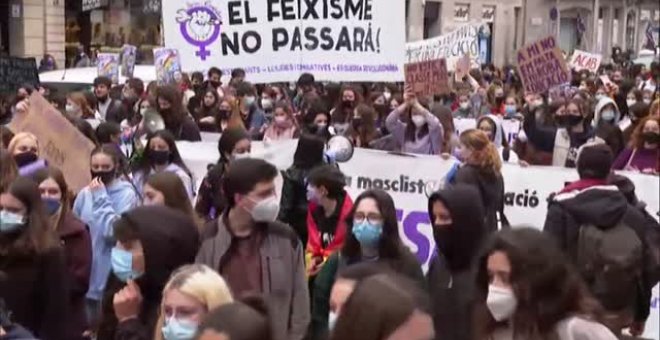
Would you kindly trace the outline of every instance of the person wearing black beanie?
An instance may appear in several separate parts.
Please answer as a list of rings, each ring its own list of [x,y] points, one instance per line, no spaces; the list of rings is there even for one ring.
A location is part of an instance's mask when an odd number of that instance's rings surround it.
[[[580,179],[568,185],[557,194],[550,196],[544,232],[555,238],[558,244],[575,264],[591,292],[611,317],[607,326],[618,336],[623,328],[630,328],[631,335],[638,336],[643,333],[645,323],[650,311],[651,290],[657,281],[654,267],[648,264],[655,263],[647,236],[647,231],[658,227],[655,221],[647,219],[637,207],[632,206],[619,188],[608,181],[613,160],[613,155],[608,145],[600,143],[585,144],[578,152],[576,164]]]

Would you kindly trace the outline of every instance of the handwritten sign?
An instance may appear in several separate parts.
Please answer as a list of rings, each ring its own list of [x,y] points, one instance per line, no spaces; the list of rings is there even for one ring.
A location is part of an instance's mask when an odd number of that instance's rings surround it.
[[[106,77],[112,80],[112,84],[117,84],[119,79],[119,54],[111,53],[98,53],[97,70],[97,75],[100,77]]]
[[[602,55],[598,54],[594,54],[579,50],[575,50],[573,55],[569,64],[571,68],[577,71],[588,70],[593,73],[597,72],[602,60]]]
[[[517,67],[523,83],[526,92],[539,94],[544,92],[553,87],[570,82],[570,73],[567,67],[565,60],[554,36],[550,36],[523,47],[517,51]]]
[[[425,61],[405,65],[404,72],[407,85],[411,86],[416,95],[422,97],[448,93],[449,92],[447,67],[445,59],[439,59],[435,60]]]
[[[35,59],[33,58],[0,57],[0,93],[15,93],[19,88],[25,84],[31,85],[35,87],[39,84],[39,76]]]
[[[41,156],[48,161],[49,165],[57,167],[63,172],[70,189],[76,194],[91,181],[90,168],[90,158],[91,152],[94,148],[94,144],[89,140],[57,110],[36,91],[29,97],[30,107],[26,115],[13,120],[10,128],[14,133],[23,132],[29,132],[35,135],[39,142]]]
[[[478,67],[479,46],[478,43],[478,26],[474,25],[466,24],[451,32],[438,37],[409,43],[406,44],[405,59],[406,64],[429,60],[444,59],[446,60],[449,71],[453,71],[458,60],[465,55],[470,55],[471,67]]]

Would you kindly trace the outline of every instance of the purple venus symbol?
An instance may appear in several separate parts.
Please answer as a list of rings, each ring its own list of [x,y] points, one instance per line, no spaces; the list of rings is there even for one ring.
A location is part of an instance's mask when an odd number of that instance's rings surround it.
[[[176,19],[180,26],[180,30],[183,37],[190,44],[200,48],[195,54],[203,61],[212,53],[206,47],[216,41],[220,34],[222,22],[218,13],[213,9],[203,5],[197,5],[186,10],[182,9],[178,11]]]

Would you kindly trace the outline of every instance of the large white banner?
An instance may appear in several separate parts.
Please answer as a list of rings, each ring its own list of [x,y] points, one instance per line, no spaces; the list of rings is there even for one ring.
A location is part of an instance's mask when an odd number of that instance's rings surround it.
[[[478,67],[479,48],[478,47],[478,32],[479,26],[476,25],[466,24],[449,33],[437,37],[415,42],[407,43],[405,49],[405,64],[445,58],[448,71],[453,71],[459,59],[465,55],[469,55],[472,67]]]
[[[365,149],[356,149],[353,158],[348,162],[339,164],[341,171],[347,176],[349,193],[354,200],[362,191],[374,188],[383,189],[391,195],[395,202],[402,240],[411,250],[422,264],[425,270],[435,251],[435,245],[428,215],[427,202],[429,195],[444,186],[446,174],[456,161],[452,160],[446,161],[437,156],[406,156]],[[573,169],[550,167],[529,167],[525,168],[515,165],[505,164],[503,170],[505,186],[505,213],[512,224],[516,226],[527,226],[542,230],[547,212],[547,200],[551,193],[559,191],[566,183],[578,180],[578,173]],[[218,160],[217,142],[204,142],[198,143],[178,142],[177,146],[186,163],[199,181],[206,173],[208,164]],[[292,163],[297,141],[293,140],[266,146],[259,142],[252,142],[252,156],[266,159],[281,170],[288,168]],[[660,202],[660,195],[657,176],[644,175],[624,172],[635,184],[638,197],[647,203],[647,211],[657,218]],[[649,322],[645,336],[649,338],[658,339],[658,322]],[[651,320],[658,321],[658,286],[653,294]]]
[[[235,68],[243,68],[248,74],[247,79],[256,83],[295,81],[302,72],[313,73],[317,80],[332,81],[403,81],[403,73],[405,37],[405,14],[404,1],[378,0],[334,0],[330,1],[288,0],[262,0],[256,1],[228,0],[169,1],[162,1],[164,34],[166,47],[179,49],[184,71],[204,70],[214,66],[228,73]]]

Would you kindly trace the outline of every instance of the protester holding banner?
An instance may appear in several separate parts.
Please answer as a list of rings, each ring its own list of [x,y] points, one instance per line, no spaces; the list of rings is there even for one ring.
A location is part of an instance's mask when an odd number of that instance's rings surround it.
[[[429,217],[432,224],[433,235],[438,251],[438,255],[432,259],[427,273],[428,285],[431,299],[436,338],[449,340],[472,339],[472,330],[476,327],[472,326],[473,304],[476,299],[475,274],[472,266],[488,234],[482,217],[485,213],[478,190],[473,187],[465,185],[457,185],[450,188],[442,190],[431,195],[428,203]]]
[[[420,104],[417,98],[413,93],[408,91],[404,96],[404,103],[388,115],[386,122],[386,127],[401,148],[401,152],[432,155],[433,154],[440,154],[442,147],[442,128],[437,117],[436,117]]]
[[[28,178],[20,177],[13,181],[7,189],[0,194],[0,251],[3,259],[0,263],[0,301],[4,300],[14,322],[22,325],[41,339],[68,340],[69,310],[68,279],[64,253],[53,230],[49,224],[37,184]]]
[[[480,339],[511,339],[515,335],[525,339],[532,339],[542,337],[552,332],[560,340],[584,339],[589,340],[613,340],[618,339],[609,330],[600,323],[600,310],[584,287],[582,281],[562,253],[550,239],[537,230],[524,228],[496,232],[488,241],[482,255],[477,261],[477,294],[478,300],[474,321],[476,337]]]
[[[174,173],[180,178],[183,183],[190,200],[194,198],[194,187],[192,174],[183,161],[177,148],[174,137],[168,130],[160,130],[148,135],[146,146],[141,156],[137,161],[133,163],[133,182],[140,192],[140,195],[148,176],[165,171]]]
[[[49,226],[55,230],[64,249],[69,287],[69,318],[67,328],[68,339],[81,339],[88,327],[85,310],[85,296],[88,290],[92,263],[91,239],[87,226],[75,216],[71,210],[72,202],[68,186],[61,171],[56,168],[50,167],[37,171],[32,178],[39,187],[47,215],[50,220]]]
[[[183,106],[180,92],[174,85],[168,85],[164,86],[159,86],[157,92],[157,106],[158,112],[163,119],[166,128],[173,136],[176,140],[197,141],[201,140],[200,132],[198,127]]]
[[[635,171],[644,173],[657,174],[660,172],[660,118],[654,117],[648,117],[641,120],[634,130],[630,146],[624,149],[619,155],[613,163],[612,168],[616,170],[620,170]]]
[[[327,333],[328,328],[329,306],[329,296],[338,271],[349,265],[368,262],[381,263],[391,267],[394,271],[416,281],[420,287],[425,287],[425,281],[421,268],[415,258],[403,244],[400,238],[394,203],[391,197],[384,190],[367,190],[357,197],[352,210],[347,219],[346,239],[341,250],[331,255],[323,266],[316,279],[313,294],[311,335],[315,339]]]
[[[213,221],[224,214],[227,207],[223,192],[222,185],[224,175],[231,163],[236,160],[250,157],[251,143],[250,137],[247,132],[242,128],[229,128],[224,130],[218,142],[218,150],[220,157],[215,165],[208,165],[209,169],[200,186],[195,205],[195,211],[207,221]],[[210,228],[207,226],[204,230],[204,238],[210,237],[215,235],[217,228]]]
[[[471,129],[463,132],[460,137],[460,144],[458,150],[458,157],[463,163],[449,182],[453,184],[465,184],[475,187],[480,193],[481,202],[485,209],[484,219],[486,227],[488,231],[494,231],[498,229],[498,213],[499,219],[504,225],[504,218],[503,214],[504,204],[504,183],[501,171],[502,165],[501,157],[494,144],[489,140],[487,135],[479,130]]]
[[[122,175],[118,170],[120,163],[120,156],[115,148],[111,146],[102,146],[92,150],[90,164],[93,179],[91,183],[79,192],[74,202],[73,213],[89,227],[92,245],[92,254],[93,258],[92,269],[87,297],[87,315],[89,325],[93,327],[97,322],[100,312],[100,303],[110,269],[111,244],[107,241],[113,237],[112,227],[115,221],[123,213],[138,205],[138,197],[135,189]]]
[[[36,136],[28,132],[22,132],[15,135],[10,142],[8,146],[8,150],[13,156],[21,176],[29,176],[38,170],[47,166],[47,162],[39,157],[40,150],[38,141]]]

